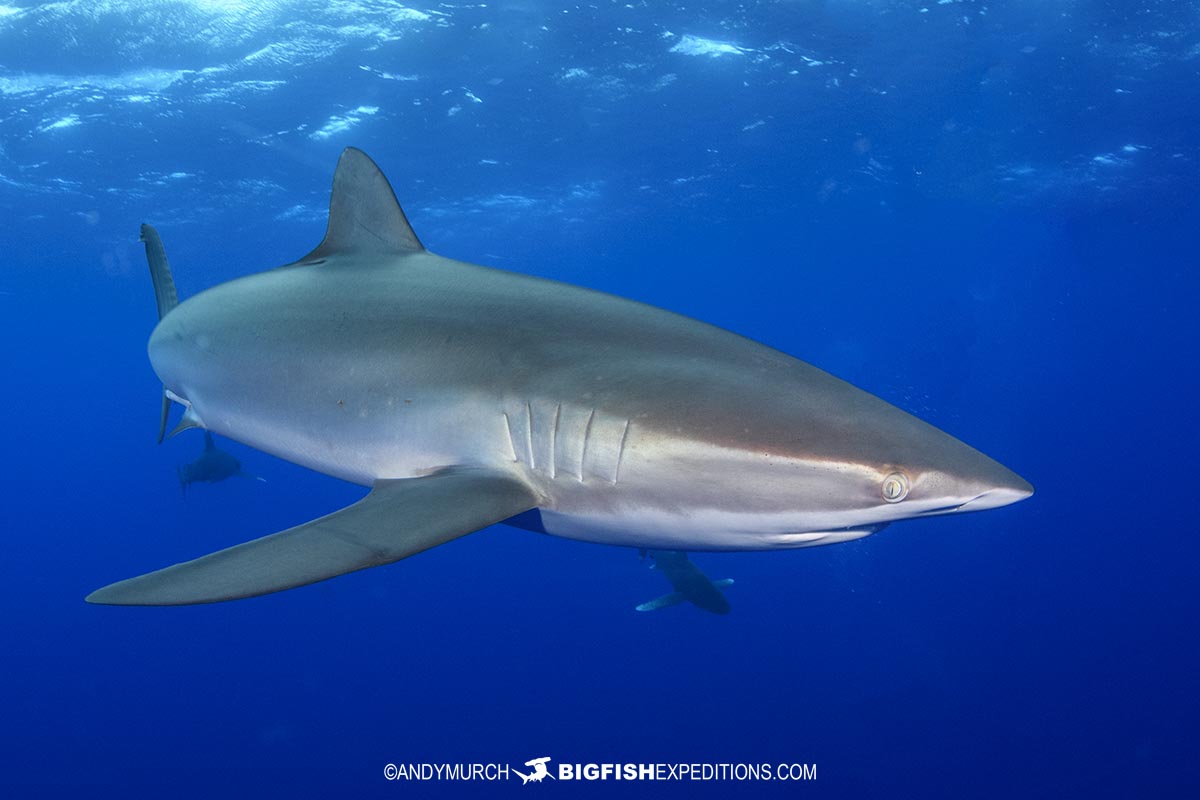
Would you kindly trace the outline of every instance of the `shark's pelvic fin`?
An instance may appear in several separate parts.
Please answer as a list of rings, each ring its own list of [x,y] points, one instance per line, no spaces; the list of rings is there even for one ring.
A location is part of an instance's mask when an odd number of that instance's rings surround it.
[[[685,596],[680,592],[673,592],[642,604],[636,606],[636,611],[649,611],[656,610],[676,605],[681,603],[685,600]]]
[[[183,431],[195,428],[205,428],[204,424],[191,406],[185,409],[184,413],[176,427],[167,434],[166,438],[172,438]]]
[[[376,253],[400,255],[424,251],[423,246],[412,229],[387,179],[375,163],[363,151],[350,147],[343,151],[335,171],[331,195],[327,231],[320,245],[297,263],[310,262],[340,253]]]
[[[106,586],[87,596],[87,602],[116,605],[184,605],[225,601],[270,593],[397,561],[535,507],[538,499],[530,488],[513,477],[487,470],[468,468],[451,468],[423,478],[378,481],[364,499],[337,512],[299,526],[190,561]]]

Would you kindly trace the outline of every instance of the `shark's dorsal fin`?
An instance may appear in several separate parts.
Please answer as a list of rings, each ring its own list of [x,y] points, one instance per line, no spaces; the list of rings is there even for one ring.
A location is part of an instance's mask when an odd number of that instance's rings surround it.
[[[424,251],[423,246],[412,229],[387,179],[377,165],[361,150],[351,147],[343,151],[334,174],[326,235],[319,246],[297,263],[305,263],[342,253],[368,253],[401,255]]]

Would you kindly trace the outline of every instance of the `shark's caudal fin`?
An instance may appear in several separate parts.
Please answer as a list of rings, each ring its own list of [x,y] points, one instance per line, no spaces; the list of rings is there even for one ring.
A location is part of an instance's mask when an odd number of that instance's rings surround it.
[[[297,263],[311,262],[339,253],[405,254],[424,251],[423,246],[412,229],[387,179],[375,163],[363,151],[350,147],[343,151],[334,174],[326,235],[320,245]]]
[[[260,595],[313,583],[353,571],[394,562],[472,532],[537,506],[537,498],[527,486],[512,477],[482,469],[453,468],[422,478],[378,481],[365,499],[332,514],[281,532],[102,588],[87,596],[87,602],[117,605],[183,605],[216,602]]]
[[[155,292],[158,314],[160,320],[179,303],[178,296],[163,244],[158,233],[151,225],[142,224],[140,239],[145,245],[146,254]],[[161,405],[159,440],[160,445],[164,438],[170,410],[171,402],[164,389]]]
[[[140,240],[145,244],[146,254],[155,291],[159,319],[161,319],[178,304],[178,296],[163,244],[158,233],[151,225],[142,224]]]

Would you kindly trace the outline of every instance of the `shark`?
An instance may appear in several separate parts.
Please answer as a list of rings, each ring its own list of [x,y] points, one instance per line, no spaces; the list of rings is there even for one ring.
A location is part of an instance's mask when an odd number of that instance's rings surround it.
[[[346,148],[334,171],[326,232],[317,247],[296,261],[211,287],[179,302],[161,238],[151,225],[142,228],[160,318],[148,341],[148,358],[164,387],[160,439],[173,404],[185,407],[178,429],[199,427],[319,472],[370,488],[359,502],[294,527],[97,589],[86,600],[111,605],[183,605],[233,600],[275,592],[398,561],[501,522],[583,542],[666,550],[745,550],[806,547],[858,540],[898,521],[1000,508],[1032,495],[1033,487],[1010,469],[941,430],[811,364],[735,333],[672,312],[590,289],[442,257],[427,250],[415,233],[381,169],[362,150]]]
[[[230,454],[216,447],[210,431],[204,431],[205,446],[201,455],[192,462],[178,466],[177,473],[181,488],[185,495],[189,485],[199,482],[216,483],[231,477],[243,477],[265,482],[265,479],[242,470],[239,460]]]
[[[523,773],[513,768],[513,772],[522,778],[522,786],[531,781],[540,783],[544,778],[549,777],[554,780],[554,775],[549,772],[546,765],[551,757],[543,757],[532,759],[526,762],[524,766],[529,766],[534,768],[528,773]]]
[[[706,611],[721,615],[729,613],[731,606],[720,589],[733,584],[733,579],[710,580],[689,558],[687,552],[654,550],[649,552],[654,561],[653,565],[673,586],[672,592],[636,606],[636,611],[649,611],[669,607],[686,601]]]

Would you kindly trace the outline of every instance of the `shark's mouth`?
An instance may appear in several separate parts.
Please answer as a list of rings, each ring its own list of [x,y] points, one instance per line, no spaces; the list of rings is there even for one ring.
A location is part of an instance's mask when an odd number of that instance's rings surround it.
[[[921,516],[942,514],[955,512],[962,508],[964,504],[954,504],[925,510],[920,512]]]

